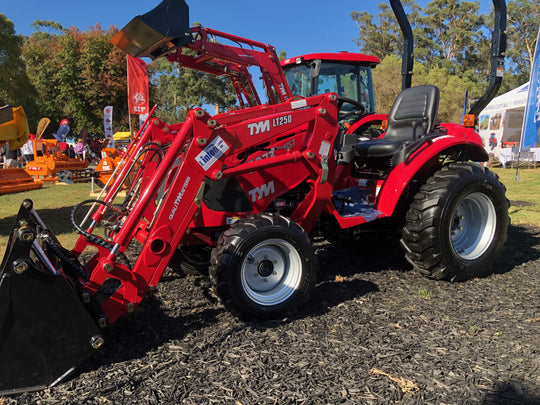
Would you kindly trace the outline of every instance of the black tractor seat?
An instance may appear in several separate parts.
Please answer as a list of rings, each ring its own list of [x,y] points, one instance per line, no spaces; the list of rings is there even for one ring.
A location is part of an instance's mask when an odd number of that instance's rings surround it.
[[[394,102],[389,115],[388,122],[388,126],[383,137],[359,142],[353,146],[356,156],[368,158],[385,157],[391,156],[399,150],[402,145],[414,142],[421,137],[434,131],[435,123],[437,116],[439,101],[439,89],[431,85],[424,85],[405,89],[399,94]]]

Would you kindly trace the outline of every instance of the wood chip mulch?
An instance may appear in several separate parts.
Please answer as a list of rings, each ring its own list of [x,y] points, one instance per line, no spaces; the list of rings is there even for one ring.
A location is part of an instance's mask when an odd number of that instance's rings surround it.
[[[133,316],[121,319],[107,335],[107,344],[65,381],[45,391],[0,398],[0,404],[50,404],[55,403],[116,404],[437,404],[540,404],[540,229],[511,225],[505,250],[492,276],[460,283],[439,282],[427,279],[410,268],[397,244],[362,246],[353,251],[337,248],[324,241],[317,242],[321,273],[309,304],[294,318],[264,323],[244,323],[225,310],[209,294],[209,281],[204,277],[179,277],[172,272],[165,275],[156,294],[147,296]]]

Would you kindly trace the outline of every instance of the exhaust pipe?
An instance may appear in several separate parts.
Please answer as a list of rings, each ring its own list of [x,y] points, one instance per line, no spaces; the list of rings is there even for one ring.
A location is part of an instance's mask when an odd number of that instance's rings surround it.
[[[16,219],[0,269],[0,396],[37,390],[56,385],[104,343],[102,332],[90,312],[100,312],[99,304],[91,301],[90,295],[81,290],[80,277],[84,277],[84,271],[78,260],[61,247],[56,239],[33,210],[32,200],[25,200],[22,204]],[[89,303],[83,304],[81,298],[84,294]]]

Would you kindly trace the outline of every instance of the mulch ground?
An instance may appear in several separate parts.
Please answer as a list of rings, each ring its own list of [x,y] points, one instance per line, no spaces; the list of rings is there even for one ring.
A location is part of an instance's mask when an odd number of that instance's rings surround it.
[[[209,294],[209,281],[203,277],[180,277],[167,272],[155,294],[147,297],[131,317],[122,319],[108,332],[106,345],[64,382],[49,390],[0,399],[0,404],[23,403],[92,403],[203,404],[210,403],[243,404],[540,404],[540,310],[539,305],[540,229],[512,225],[506,247],[493,276],[461,283],[438,282],[427,279],[411,269],[397,245],[365,246],[354,251],[337,248],[323,241],[317,242],[321,273],[309,305],[293,318],[259,324],[242,322],[221,307]]]

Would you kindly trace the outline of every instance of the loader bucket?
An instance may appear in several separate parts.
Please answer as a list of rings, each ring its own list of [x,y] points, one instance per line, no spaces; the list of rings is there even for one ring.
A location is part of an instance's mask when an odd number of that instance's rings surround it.
[[[0,395],[5,395],[41,389],[53,385],[69,374],[78,365],[103,343],[101,331],[81,300],[77,285],[77,281],[63,270],[61,264],[73,259],[66,259],[67,251],[61,247],[51,248],[51,243],[57,243],[56,239],[46,227],[34,211],[30,200],[25,200],[17,216],[0,270]]]
[[[150,11],[143,15],[136,16],[120,31],[111,39],[111,43],[130,55],[134,57],[148,57],[155,59],[166,54],[175,49],[191,42],[192,38],[189,28],[189,9],[184,0],[163,0],[160,4]]]
[[[37,189],[42,187],[42,181],[34,181],[34,178],[27,173],[24,169],[20,168],[8,168],[0,170],[0,195],[5,194],[24,191],[30,190]]]

